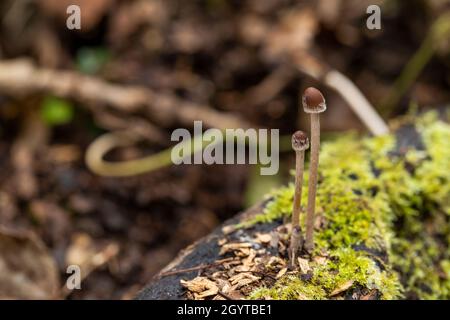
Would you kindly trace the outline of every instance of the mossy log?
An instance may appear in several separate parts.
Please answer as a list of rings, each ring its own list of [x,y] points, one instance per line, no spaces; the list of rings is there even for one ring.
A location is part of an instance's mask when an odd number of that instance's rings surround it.
[[[137,299],[231,299],[235,298],[258,299],[450,299],[450,149],[448,145],[450,139],[449,112],[447,108],[442,113],[430,112],[416,118],[407,116],[393,123],[395,134],[372,138],[348,134],[323,144],[321,151],[318,183],[315,246],[313,254],[301,253],[298,268],[291,270],[283,265],[288,260],[286,246],[289,230],[288,218],[291,213],[294,189],[292,184],[273,191],[263,202],[229,220],[209,235],[183,250],[176,259],[160,272],[149,285],[140,292]],[[303,199],[306,199],[307,188],[303,188]]]

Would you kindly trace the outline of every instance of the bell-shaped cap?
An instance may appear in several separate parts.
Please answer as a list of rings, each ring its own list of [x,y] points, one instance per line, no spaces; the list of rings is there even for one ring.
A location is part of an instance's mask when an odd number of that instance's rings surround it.
[[[309,148],[309,140],[307,134],[302,131],[296,131],[292,136],[292,148],[296,151],[301,151],[305,150]]]
[[[302,98],[302,102],[304,110],[307,113],[320,113],[325,111],[326,109],[326,102],[324,97],[321,92],[317,89],[313,87],[310,87],[305,90]]]

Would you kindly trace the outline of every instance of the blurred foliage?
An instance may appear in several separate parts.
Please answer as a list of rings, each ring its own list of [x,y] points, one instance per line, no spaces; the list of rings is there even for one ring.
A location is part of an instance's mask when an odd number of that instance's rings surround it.
[[[89,48],[85,47],[78,50],[76,57],[76,62],[78,70],[84,73],[89,74],[95,74],[99,72],[106,64],[111,58],[111,54],[109,50],[103,47]]]
[[[69,101],[52,96],[48,96],[43,99],[41,106],[41,117],[46,124],[50,126],[67,124],[72,121],[74,115],[74,111],[73,106]]]

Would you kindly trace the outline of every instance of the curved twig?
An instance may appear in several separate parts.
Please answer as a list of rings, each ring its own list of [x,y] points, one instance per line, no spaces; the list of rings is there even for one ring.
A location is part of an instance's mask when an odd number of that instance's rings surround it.
[[[89,145],[85,155],[85,161],[90,170],[102,176],[113,176],[115,177],[136,175],[162,168],[171,164],[170,149],[165,150],[156,154],[148,156],[139,159],[117,162],[111,162],[104,160],[104,157],[107,153],[116,148],[129,146],[135,143],[140,139],[128,132],[121,131],[119,132],[113,132],[102,135]]]

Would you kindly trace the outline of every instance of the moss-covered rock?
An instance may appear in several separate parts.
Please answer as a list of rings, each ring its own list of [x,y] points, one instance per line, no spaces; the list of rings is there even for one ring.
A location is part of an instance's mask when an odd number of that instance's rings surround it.
[[[373,138],[362,138],[351,134],[324,144],[321,151],[317,200],[317,214],[319,221],[315,236],[315,255],[325,251],[332,258],[323,265],[313,265],[313,277],[305,281],[293,276],[282,277],[273,287],[256,289],[252,294],[251,298],[292,299],[303,298],[320,299],[329,297],[330,293],[341,285],[353,281],[353,285],[377,290],[383,299],[392,299],[401,297],[427,299],[450,299],[450,230],[449,226],[450,184],[450,126],[437,119],[437,113],[428,113],[417,121],[415,126],[404,124],[397,137],[391,135]],[[273,200],[267,204],[262,214],[242,223],[240,227],[248,227],[256,223],[267,223],[291,214],[294,185],[290,185],[274,191],[270,196]],[[303,200],[307,198],[308,189],[304,188]],[[386,252],[387,256],[379,256],[380,252]]]

